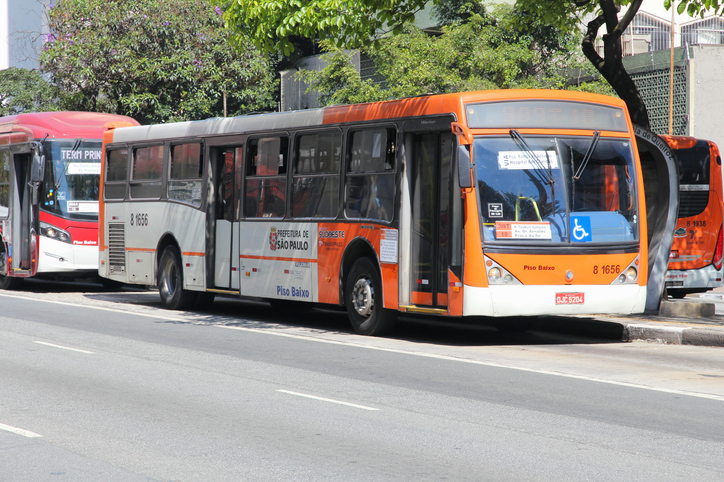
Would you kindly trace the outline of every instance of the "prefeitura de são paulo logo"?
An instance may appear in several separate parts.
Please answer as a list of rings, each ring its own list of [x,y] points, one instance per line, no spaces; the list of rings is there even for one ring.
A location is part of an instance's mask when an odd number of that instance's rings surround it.
[[[269,242],[270,240],[270,249],[274,252],[277,248],[277,228],[273,226],[271,228]]]

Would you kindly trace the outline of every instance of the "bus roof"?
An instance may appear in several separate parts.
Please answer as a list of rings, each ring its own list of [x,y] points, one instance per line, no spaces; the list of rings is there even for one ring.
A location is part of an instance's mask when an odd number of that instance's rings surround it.
[[[136,126],[140,125],[136,120],[126,116],[113,114],[82,112],[61,111],[57,112],[24,113],[0,118],[0,134],[18,131],[33,135],[32,138],[44,138],[47,133],[48,138],[76,138],[80,137],[87,138],[101,139],[105,124],[112,122],[127,122]]]
[[[377,120],[461,112],[465,103],[472,102],[489,102],[532,99],[539,100],[553,100],[596,103],[618,107],[625,110],[625,103],[619,98],[597,94],[573,91],[518,89],[495,90],[430,95],[387,101],[360,104],[342,105],[296,111],[280,112],[224,118],[212,118],[203,120],[151,125],[124,129],[113,133],[113,142],[122,142],[203,136],[217,134],[227,134],[255,132],[278,129],[315,126],[365,120]]]

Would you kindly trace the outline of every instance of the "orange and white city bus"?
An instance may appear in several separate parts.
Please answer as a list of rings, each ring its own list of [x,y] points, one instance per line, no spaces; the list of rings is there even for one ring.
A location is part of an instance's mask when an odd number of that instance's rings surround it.
[[[682,298],[688,294],[704,292],[722,285],[722,238],[723,202],[721,157],[717,146],[714,142],[683,136],[661,136],[671,148],[677,159],[679,174],[679,205],[678,216],[665,284],[669,295],[675,298]]]
[[[623,101],[608,96],[564,91],[502,90],[424,96],[394,101],[119,129],[105,134],[100,217],[100,275],[119,282],[158,285],[163,305],[174,310],[194,307],[220,293],[287,304],[293,302],[345,305],[355,332],[380,335],[392,329],[398,312],[423,313],[451,317],[486,316],[515,321],[509,317],[552,314],[633,313],[645,311],[648,268],[643,180],[632,126]]]
[[[21,279],[36,276],[59,277],[97,276],[98,262],[98,199],[99,195],[103,132],[110,126],[139,125],[135,120],[124,116],[82,112],[47,112],[43,113],[26,113],[0,118],[0,289],[14,288]]]

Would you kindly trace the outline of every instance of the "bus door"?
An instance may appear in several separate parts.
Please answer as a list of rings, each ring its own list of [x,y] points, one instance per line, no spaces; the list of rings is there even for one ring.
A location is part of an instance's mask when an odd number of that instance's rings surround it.
[[[31,185],[31,164],[32,156],[30,152],[12,152],[12,160],[10,167],[10,193],[9,220],[11,227],[9,241],[10,248],[8,254],[12,259],[10,266],[14,271],[26,272],[31,275],[32,263],[32,246],[35,234],[33,218],[33,193]]]
[[[448,124],[445,132],[407,132],[405,142],[408,166],[410,173],[411,230],[410,237],[410,301],[413,305],[447,310],[448,303],[451,227],[451,204],[453,184],[452,167],[454,137],[450,130],[450,119],[441,120],[441,124]]]
[[[237,180],[241,172],[240,166],[243,147],[239,146],[232,146],[228,147],[217,148],[211,159],[214,160],[215,227],[213,229],[213,240],[206,244],[215,246],[214,257],[214,283],[217,288],[239,289],[238,267],[239,263],[239,234],[238,229],[233,229],[237,212],[236,208],[238,195],[237,197],[236,192],[239,187]]]

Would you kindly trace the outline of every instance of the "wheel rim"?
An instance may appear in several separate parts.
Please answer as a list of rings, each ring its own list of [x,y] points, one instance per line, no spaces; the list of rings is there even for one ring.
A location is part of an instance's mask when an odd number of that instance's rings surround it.
[[[374,306],[374,289],[370,279],[365,277],[360,277],[355,284],[352,293],[352,304],[357,314],[365,318],[371,316]]]
[[[175,294],[178,284],[177,274],[177,270],[174,261],[167,261],[164,266],[162,274],[162,284],[161,289],[163,293],[167,298],[171,298]]]

